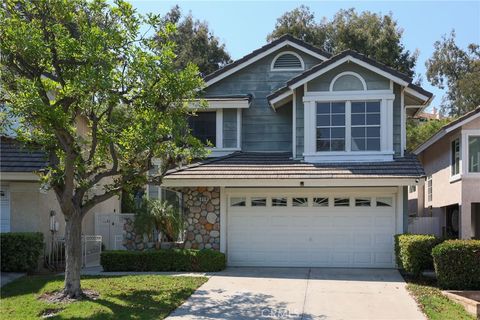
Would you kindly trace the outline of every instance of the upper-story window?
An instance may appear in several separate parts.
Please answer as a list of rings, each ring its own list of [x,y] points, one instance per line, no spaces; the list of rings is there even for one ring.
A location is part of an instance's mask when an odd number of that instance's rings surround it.
[[[475,136],[472,135],[468,136],[468,172],[471,173],[479,173],[480,171],[480,136]]]
[[[460,140],[461,139],[457,138],[453,140],[452,139],[451,146],[451,176],[455,176],[460,174]]]
[[[345,128],[345,102],[323,102],[321,103],[317,103],[317,151],[345,151],[345,139],[346,135]]]
[[[189,117],[189,126],[191,130],[192,135],[201,141],[206,144],[209,143],[214,146],[216,146],[217,141],[217,130],[216,126],[217,120],[216,111],[211,111],[213,112],[207,111],[209,112],[198,112],[196,115]]]
[[[380,101],[370,101],[366,102],[351,102],[351,136],[352,134],[351,147],[352,151],[380,151]]]
[[[279,54],[273,59],[271,67],[271,71],[291,71],[304,70],[304,63],[301,57],[297,53],[290,51],[286,51]]]

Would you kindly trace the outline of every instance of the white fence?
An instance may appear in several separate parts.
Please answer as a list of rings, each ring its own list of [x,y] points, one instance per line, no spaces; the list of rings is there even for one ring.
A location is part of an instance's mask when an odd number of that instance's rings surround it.
[[[82,267],[91,267],[100,265],[100,258],[102,250],[102,236],[98,235],[83,235],[81,241]],[[52,270],[63,270],[65,267],[65,241],[64,237],[57,237],[52,240],[47,251],[48,252],[45,256],[45,263],[48,268]]]
[[[123,241],[125,233],[124,226],[127,219],[134,219],[135,215],[127,213],[95,213],[95,234],[101,235],[103,238],[103,243],[107,250],[122,250],[126,248],[123,245]]]
[[[440,221],[439,217],[414,217],[409,219],[408,228],[408,232],[414,234],[432,234],[440,237],[442,234],[440,225]]]

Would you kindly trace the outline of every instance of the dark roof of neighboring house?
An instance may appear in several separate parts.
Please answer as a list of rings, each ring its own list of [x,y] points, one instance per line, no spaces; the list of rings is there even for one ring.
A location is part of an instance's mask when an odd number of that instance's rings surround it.
[[[385,65],[374,60],[368,57],[353,50],[345,50],[340,53],[321,63],[316,65],[297,76],[291,79],[287,82],[285,86],[280,88],[267,97],[269,101],[270,100],[275,98],[288,91],[290,86],[300,81],[313,74],[347,56],[351,56],[389,73],[394,76],[403,80],[409,83],[408,86],[414,90],[430,98],[434,95],[433,94],[416,85],[412,83],[412,78],[405,74]]]
[[[480,113],[480,104],[477,108],[452,121],[442,127],[434,134],[427,140],[413,151],[415,154],[419,154],[430,146],[437,141],[444,137],[455,125],[459,124]]]
[[[329,163],[305,163],[298,160],[293,160],[290,153],[269,153],[237,152],[230,155],[204,161],[184,167],[172,170],[167,173],[166,179],[348,179],[371,178],[420,178],[425,175],[422,166],[415,156],[410,155],[387,162],[361,162],[351,163],[347,162]]]
[[[37,148],[28,147],[22,144],[15,139],[2,136],[0,142],[0,172],[32,172],[37,171],[43,168],[47,165],[46,154]]]
[[[290,35],[284,35],[279,38],[271,42],[235,61],[225,66],[224,67],[209,74],[204,77],[204,81],[208,81],[235,67],[240,64],[256,56],[285,41],[290,41],[306,48],[307,49],[317,53],[328,58],[332,55],[327,52],[305,42]]]

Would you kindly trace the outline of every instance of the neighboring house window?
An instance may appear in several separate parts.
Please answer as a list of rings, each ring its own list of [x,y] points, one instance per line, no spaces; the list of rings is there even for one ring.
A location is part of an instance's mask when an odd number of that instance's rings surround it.
[[[194,116],[189,117],[189,126],[191,130],[192,135],[204,143],[210,142],[214,146],[216,146],[216,137],[217,133],[216,126],[216,111],[211,112],[209,111],[207,112],[199,112]]]
[[[304,70],[304,63],[302,59],[298,54],[294,52],[289,51],[287,52],[283,52],[276,56],[272,62],[271,69],[273,71],[289,71]]]
[[[368,102],[351,102],[351,133],[352,137],[351,142],[351,147],[352,151],[380,151],[380,101],[370,101]]]
[[[480,171],[480,136],[468,136],[468,171],[471,173],[479,173]]]
[[[431,202],[433,198],[433,182],[431,174],[430,176],[427,176],[427,181],[426,185],[427,189],[427,198],[428,202]]]
[[[451,176],[459,175],[460,171],[460,139],[458,138],[451,142]]]
[[[317,119],[317,151],[345,151],[345,138],[346,134],[345,125],[345,102],[327,102],[325,103],[317,103],[317,109],[316,113]]]

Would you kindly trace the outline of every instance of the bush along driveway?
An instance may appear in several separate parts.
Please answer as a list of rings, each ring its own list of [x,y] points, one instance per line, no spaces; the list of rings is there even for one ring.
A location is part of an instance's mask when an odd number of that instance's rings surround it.
[[[63,278],[59,276],[27,276],[6,285],[1,290],[0,314],[6,319],[31,319],[46,317],[57,319],[63,318],[76,319],[125,319],[129,318],[142,319],[163,319],[173,310],[183,303],[200,285],[207,281],[207,277],[176,277],[153,275],[140,275],[136,276],[106,277],[82,277],[81,283],[84,290],[94,293],[94,297],[68,303],[48,302],[43,299],[50,293],[59,290],[63,287]]]

